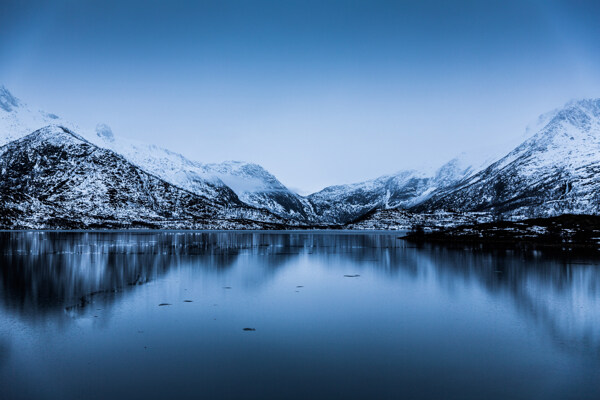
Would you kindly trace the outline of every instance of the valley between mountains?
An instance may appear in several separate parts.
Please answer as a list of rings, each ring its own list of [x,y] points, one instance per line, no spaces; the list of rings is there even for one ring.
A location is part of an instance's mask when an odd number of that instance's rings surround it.
[[[216,164],[201,163],[160,147],[132,141],[114,135],[107,125],[99,124],[94,132],[87,131],[57,115],[31,108],[0,85],[0,229],[295,229],[318,228],[403,230],[418,226],[435,229],[502,220],[516,221],[533,218],[546,218],[569,214],[600,215],[600,99],[574,101],[544,116],[544,123],[522,143],[506,154],[472,163],[463,155],[449,161],[433,172],[409,170],[354,184],[333,186],[307,196],[301,196],[288,189],[273,175],[257,164],[233,161]]]

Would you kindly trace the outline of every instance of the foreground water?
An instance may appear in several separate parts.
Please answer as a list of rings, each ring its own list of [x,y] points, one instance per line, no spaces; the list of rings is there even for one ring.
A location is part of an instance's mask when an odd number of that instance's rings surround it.
[[[545,256],[426,247],[416,248],[397,239],[398,234],[170,232],[142,233],[76,233],[20,232],[0,234],[0,398],[5,399],[94,399],[345,398],[600,399],[600,263],[574,259],[558,259]]]

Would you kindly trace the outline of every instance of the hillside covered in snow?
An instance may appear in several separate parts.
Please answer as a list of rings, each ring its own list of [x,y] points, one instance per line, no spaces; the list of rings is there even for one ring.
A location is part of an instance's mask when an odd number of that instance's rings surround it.
[[[308,227],[325,226],[353,229],[405,229],[414,225],[446,226],[495,220],[554,216],[564,214],[600,214],[600,99],[574,101],[543,115],[530,128],[524,141],[505,154],[475,157],[463,154],[433,170],[408,170],[358,183],[332,186],[307,196],[301,196],[288,189],[273,175],[257,164],[235,161],[209,164],[189,159],[179,154],[160,147],[130,140],[114,133],[108,125],[100,123],[93,129],[84,129],[58,116],[29,106],[0,85],[0,151],[1,225],[8,228],[99,227],[224,228]]]
[[[234,203],[200,196],[175,186],[139,168],[112,151],[98,147],[64,127],[47,126],[0,148],[0,228],[7,229],[138,228],[175,229],[247,229],[280,228],[287,222],[265,210],[250,207],[238,200]]]
[[[218,164],[206,164],[188,159],[182,155],[160,147],[127,139],[113,133],[108,125],[100,123],[93,129],[84,129],[56,115],[44,112],[28,105],[13,95],[4,87],[0,85],[0,146],[23,137],[48,125],[59,125],[67,128],[99,147],[103,147],[121,155],[134,165],[174,185],[199,195],[218,201],[226,201],[234,204],[240,200],[253,207],[265,209],[284,218],[293,220],[295,222],[314,223],[318,219],[305,199],[288,189],[271,174],[257,164],[241,162],[226,162]]]
[[[426,201],[413,208],[417,211],[422,210],[444,209],[458,211],[482,211],[506,216],[521,217],[548,217],[566,213],[581,214],[599,214],[600,207],[600,99],[571,102],[553,116],[543,128],[504,157],[483,170],[455,184],[438,190]]]

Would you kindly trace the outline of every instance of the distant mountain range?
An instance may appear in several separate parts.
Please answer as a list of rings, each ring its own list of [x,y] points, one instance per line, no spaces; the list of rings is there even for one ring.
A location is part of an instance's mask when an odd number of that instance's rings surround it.
[[[504,156],[472,162],[464,155],[451,160],[434,172],[404,171],[360,183],[329,187],[308,196],[301,196],[291,191],[260,165],[231,161],[218,164],[205,164],[159,147],[128,140],[115,136],[107,125],[99,124],[94,131],[88,131],[56,115],[31,108],[0,85],[0,226],[6,228],[129,228],[134,227],[232,229],[330,226],[354,229],[404,229],[416,224],[441,226],[500,218],[523,218],[553,216],[565,213],[596,214],[600,212],[600,179],[597,174],[600,170],[600,100],[585,100],[572,102],[539,118],[537,127],[524,142]]]

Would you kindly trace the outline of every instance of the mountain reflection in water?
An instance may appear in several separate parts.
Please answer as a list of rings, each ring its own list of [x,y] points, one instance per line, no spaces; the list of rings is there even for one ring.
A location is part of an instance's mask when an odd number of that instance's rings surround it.
[[[398,234],[360,233],[284,232],[15,232],[0,234],[0,321],[5,326],[0,332],[0,383],[13,382],[9,398],[29,395],[17,370],[26,363],[17,355],[28,337],[50,337],[81,328],[78,321],[106,318],[103,326],[88,329],[118,330],[130,323],[122,319],[122,307],[135,315],[142,295],[168,305],[182,327],[203,328],[188,312],[177,308],[185,296],[194,297],[197,316],[213,317],[219,304],[232,306],[219,318],[242,322],[248,313],[256,313],[258,325],[256,332],[241,332],[245,325],[236,326],[235,334],[256,335],[279,325],[280,334],[271,338],[272,350],[264,343],[265,373],[281,374],[274,366],[283,364],[313,387],[310,391],[287,374],[283,379],[295,390],[295,394],[261,386],[258,378],[243,391],[228,390],[220,392],[208,384],[177,395],[182,398],[206,391],[207,397],[305,396],[318,393],[362,398],[368,393],[385,397],[400,395],[425,398],[439,395],[418,372],[420,367],[436,363],[452,366],[453,362],[423,351],[423,359],[365,359],[365,367],[379,364],[379,385],[367,379],[362,386],[355,382],[342,390],[335,369],[350,375],[365,371],[345,364],[359,351],[347,347],[346,360],[336,360],[338,349],[329,341],[338,336],[339,342],[377,354],[401,340],[416,343],[435,342],[451,355],[449,339],[457,340],[454,346],[472,354],[456,353],[464,374],[472,374],[481,366],[467,363],[469,359],[504,357],[493,352],[495,334],[513,335],[515,344],[524,341],[519,335],[535,335],[541,362],[551,353],[561,362],[580,366],[590,374],[575,381],[578,393],[567,383],[546,382],[538,376],[535,386],[523,381],[502,393],[482,385],[460,386],[455,379],[440,383],[446,398],[467,398],[479,395],[520,398],[536,395],[540,379],[558,397],[596,394],[592,379],[600,377],[600,262],[586,259],[557,259],[540,253],[528,254],[447,249],[440,247],[414,247],[397,239]],[[53,395],[41,388],[34,396],[68,398],[79,391],[65,383],[48,385],[56,389]],[[309,367],[274,358],[285,354],[296,356],[329,378],[326,382],[312,382]],[[228,346],[226,330],[216,330],[203,336],[217,346]],[[149,306],[140,311],[140,325],[147,324],[159,315]],[[175,352],[179,349],[168,341],[173,333],[166,327],[162,344]],[[469,351],[469,344],[459,342],[467,334],[479,342]],[[305,331],[303,337],[290,333],[292,328]],[[294,295],[312,299],[300,305]],[[106,338],[106,348],[119,338]],[[398,326],[402,317],[413,324]],[[116,393],[95,391],[97,397]],[[487,321],[498,321],[498,326],[485,326]],[[155,388],[150,397],[165,393]],[[454,393],[454,383],[464,391]],[[194,361],[182,356],[189,367]],[[248,302],[256,302],[256,306],[248,310]],[[301,353],[292,349],[295,345],[304,349]],[[365,338],[380,337],[380,343]],[[245,379],[233,373],[230,379]],[[311,346],[302,347],[310,337]],[[479,326],[476,318],[486,318]],[[204,346],[190,341],[191,346]]]

